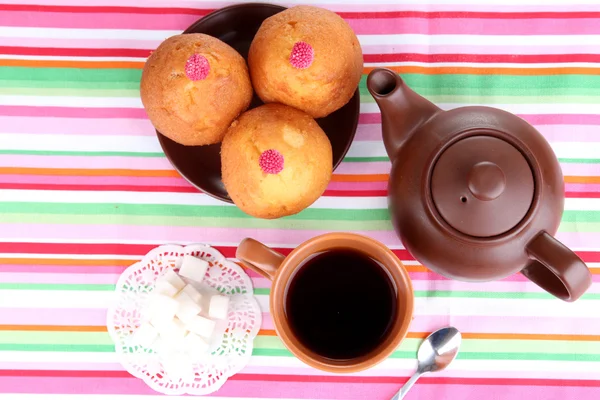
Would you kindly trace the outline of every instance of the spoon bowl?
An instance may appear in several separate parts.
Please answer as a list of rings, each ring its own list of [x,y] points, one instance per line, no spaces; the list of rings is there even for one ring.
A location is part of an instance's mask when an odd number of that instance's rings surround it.
[[[417,371],[401,389],[391,400],[402,400],[421,375],[432,372],[440,371],[446,368],[457,356],[462,340],[461,334],[455,327],[446,327],[438,330],[429,335],[421,344],[417,352],[418,366]]]

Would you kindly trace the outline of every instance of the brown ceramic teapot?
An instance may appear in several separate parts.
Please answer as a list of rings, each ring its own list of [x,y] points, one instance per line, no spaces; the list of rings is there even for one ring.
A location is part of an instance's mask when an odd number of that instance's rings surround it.
[[[443,111],[410,89],[395,72],[385,69],[375,69],[368,75],[367,86],[381,110],[384,145],[393,165],[389,181],[390,209],[394,225],[407,250],[428,268],[450,278],[468,281],[486,281],[500,279],[520,271],[529,279],[553,295],[565,301],[575,301],[591,286],[591,274],[584,262],[573,252],[553,237],[559,227],[564,205],[564,186],[562,173],[557,159],[548,143],[538,131],[517,116],[495,108],[475,106]]]

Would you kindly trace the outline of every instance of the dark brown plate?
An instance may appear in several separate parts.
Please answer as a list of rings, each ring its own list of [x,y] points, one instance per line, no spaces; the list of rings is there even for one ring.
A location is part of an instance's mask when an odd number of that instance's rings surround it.
[[[285,7],[269,4],[251,3],[231,6],[220,9],[202,18],[185,30],[184,33],[204,33],[220,39],[234,48],[246,59],[251,42],[263,21],[267,18],[285,9]],[[201,191],[225,202],[233,203],[223,184],[221,177],[220,144],[205,146],[183,146],[169,139],[157,131],[158,138],[165,155],[173,166],[184,178]],[[316,120],[330,140],[333,152],[333,169],[339,165],[349,149],[355,134],[358,123],[360,100],[358,88],[350,102],[340,109],[326,117]],[[263,104],[255,94],[250,109]]]

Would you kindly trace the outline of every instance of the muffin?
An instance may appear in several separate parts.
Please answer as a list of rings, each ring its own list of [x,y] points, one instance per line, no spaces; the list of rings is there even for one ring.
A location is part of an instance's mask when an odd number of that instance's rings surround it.
[[[253,93],[246,64],[242,56],[231,47],[218,39],[204,34],[185,34],[171,37],[162,42],[147,60],[143,70],[140,88],[142,102],[153,125],[159,132],[180,144],[191,146],[206,145],[221,142],[226,130],[234,119],[249,106]]]
[[[221,151],[222,173],[223,182],[233,202],[245,213],[259,218],[272,219],[295,214],[309,206],[323,194],[331,178],[332,172],[332,149],[328,138],[313,118],[303,112],[281,104],[267,104],[243,113],[230,127],[222,143]]]
[[[337,110],[349,102],[357,88],[362,75],[363,67],[362,51],[355,33],[343,19],[333,12],[321,8],[309,6],[296,6],[283,11],[265,20],[258,31],[250,47],[248,61],[253,86],[259,97],[266,103],[278,102],[300,109],[316,118],[324,117]]]

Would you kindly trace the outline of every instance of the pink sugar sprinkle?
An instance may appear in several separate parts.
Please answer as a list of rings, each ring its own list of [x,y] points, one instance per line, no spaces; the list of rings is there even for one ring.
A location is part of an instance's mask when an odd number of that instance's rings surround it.
[[[281,153],[274,149],[270,149],[263,152],[259,159],[259,164],[264,173],[271,174],[277,174],[283,170],[284,166],[284,158]]]
[[[186,63],[185,68],[185,73],[188,78],[193,81],[204,80],[208,76],[210,69],[210,65],[206,57],[202,55],[198,54],[193,54]]]
[[[314,59],[314,51],[311,45],[305,42],[299,41],[294,44],[289,60],[291,65],[295,68],[300,69],[305,69],[309,67],[312,63]]]

